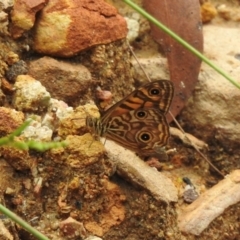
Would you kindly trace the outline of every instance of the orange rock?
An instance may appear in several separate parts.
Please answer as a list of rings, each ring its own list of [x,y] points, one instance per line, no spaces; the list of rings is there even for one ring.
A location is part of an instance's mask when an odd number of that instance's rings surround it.
[[[24,114],[15,110],[3,107],[0,107],[0,135],[3,136],[4,136],[11,133],[23,123],[24,119]]]
[[[125,208],[122,202],[125,201],[125,197],[121,192],[120,188],[114,183],[110,182],[109,180],[105,180],[105,186],[107,190],[106,195],[106,199],[108,199],[108,203],[105,207],[103,213],[104,214],[99,215],[99,219],[100,219],[98,223],[94,221],[89,221],[84,223],[85,228],[90,232],[95,235],[102,237],[104,233],[108,232],[110,228],[114,226],[119,225],[124,221],[125,217]]]
[[[86,238],[86,234],[87,234],[85,229],[82,223],[70,217],[68,217],[68,218],[61,222],[60,221],[59,227],[61,235],[67,237],[69,239],[73,239],[77,237],[75,236],[79,236],[80,238],[81,239]]]
[[[14,91],[14,89],[12,85],[4,78],[0,79],[2,80],[1,84],[1,88],[5,94],[9,94],[9,95],[13,93]]]
[[[31,29],[33,26],[35,21],[35,17],[36,13],[44,7],[47,1],[48,0],[15,0],[14,3],[13,11],[11,13],[11,17],[13,25],[12,26],[10,31],[13,37],[16,38],[21,37],[24,32]]]
[[[35,47],[36,51],[50,55],[64,57],[72,56],[85,49],[95,45],[109,43],[126,37],[127,33],[127,27],[125,19],[118,14],[116,9],[102,0],[86,1],[88,0],[77,1],[71,0],[67,1],[61,0],[50,0],[46,7],[43,10],[36,25],[35,40]]]
[[[206,2],[202,4],[201,9],[202,22],[205,23],[209,22],[214,18],[216,17],[217,13],[217,11],[215,7],[209,2]]]

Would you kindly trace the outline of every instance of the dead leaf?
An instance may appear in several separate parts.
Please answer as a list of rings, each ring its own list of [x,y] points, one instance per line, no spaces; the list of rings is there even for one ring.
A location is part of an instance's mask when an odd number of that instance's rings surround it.
[[[198,80],[198,76],[200,68],[201,60],[190,52],[184,47],[178,43],[168,35],[153,24],[151,24],[151,33],[153,37],[162,47],[168,59],[171,82],[173,81],[175,88],[175,94],[172,105],[170,110],[175,117],[180,111],[181,111],[189,97],[192,95],[192,92]],[[169,1],[149,0],[143,0],[143,6],[148,12],[190,44],[201,52],[203,49],[203,44],[202,25],[200,13],[200,5],[198,0],[173,0]],[[168,115],[168,120],[172,119],[170,115]]]

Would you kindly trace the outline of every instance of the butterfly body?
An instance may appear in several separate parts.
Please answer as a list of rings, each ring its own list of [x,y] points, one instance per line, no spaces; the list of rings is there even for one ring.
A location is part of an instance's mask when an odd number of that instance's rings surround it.
[[[160,148],[166,145],[170,135],[169,128],[165,115],[169,108],[173,95],[173,86],[171,82],[167,80],[161,80],[149,83],[148,83],[135,90],[130,94],[107,110],[99,119],[87,117],[86,121],[86,125],[94,129],[95,133],[100,136],[115,141],[120,145],[142,155],[152,155]]]

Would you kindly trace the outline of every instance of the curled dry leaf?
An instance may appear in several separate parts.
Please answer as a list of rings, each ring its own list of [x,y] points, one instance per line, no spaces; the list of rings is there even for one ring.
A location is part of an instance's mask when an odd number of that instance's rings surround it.
[[[172,105],[170,109],[174,116],[175,116],[181,111],[188,99],[192,94],[192,92],[197,82],[200,68],[201,60],[176,41],[167,34],[151,23],[151,33],[153,37],[161,46],[168,60],[171,81],[173,81],[175,89],[175,94]],[[200,13],[200,5],[198,0],[173,0],[169,1],[149,0],[143,0],[143,6],[148,12],[161,22],[202,53],[203,47],[202,25]],[[168,115],[169,120],[173,118]]]

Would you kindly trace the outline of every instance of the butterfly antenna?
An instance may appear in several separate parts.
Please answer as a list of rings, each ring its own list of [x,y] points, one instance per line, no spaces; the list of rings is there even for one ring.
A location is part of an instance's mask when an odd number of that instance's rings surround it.
[[[210,160],[204,155],[194,143],[186,134],[186,133],[180,125],[176,119],[173,115],[169,109],[169,113],[173,120],[180,130],[183,133],[185,138],[198,153],[204,160],[208,162],[211,167],[224,178],[224,174],[216,167],[212,164]],[[141,64],[138,59],[136,55],[132,49],[132,48],[127,40],[127,44],[134,58],[139,65],[149,82],[151,82],[151,80]]]

